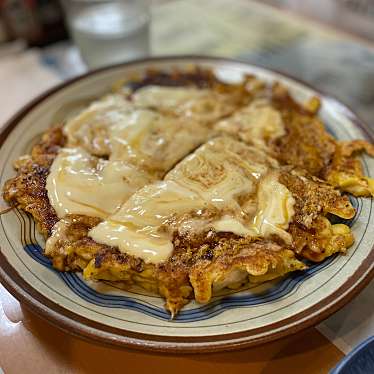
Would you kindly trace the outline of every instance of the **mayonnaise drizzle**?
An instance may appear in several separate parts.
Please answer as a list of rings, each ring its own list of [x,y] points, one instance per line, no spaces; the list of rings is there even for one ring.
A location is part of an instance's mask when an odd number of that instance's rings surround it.
[[[109,95],[92,104],[75,118],[70,120],[63,129],[68,139],[67,148],[60,150],[51,167],[46,186],[50,202],[61,219],[67,214],[84,214],[104,218],[114,213],[134,192],[152,181],[159,179],[176,163],[192,150],[205,141],[208,136],[208,129],[195,122],[186,120],[181,122],[176,118],[161,114],[149,109],[137,108],[119,95]],[[100,159],[95,156],[107,155],[109,160]]]
[[[118,246],[121,251],[154,263],[165,261],[173,251],[172,238],[173,233],[180,230],[185,234],[195,235],[197,230],[203,231],[212,228],[218,231],[232,232],[241,236],[263,236],[278,235],[287,242],[291,241],[289,234],[285,231],[293,214],[293,199],[287,188],[278,182],[278,174],[273,169],[278,163],[262,152],[229,138],[217,138],[208,142],[174,168],[163,181],[146,186],[137,192],[115,213],[90,231],[89,236],[99,243]],[[255,209],[247,211],[245,202],[250,197],[255,199]],[[204,212],[211,212],[210,216],[204,216]],[[252,160],[242,155],[252,155]],[[192,232],[188,232],[191,227]]]
[[[67,214],[79,214],[104,218],[114,213],[128,198],[131,194],[144,185],[150,182],[150,178],[137,170],[132,166],[119,161],[110,161],[99,159],[89,154],[84,150],[80,148],[64,148],[59,152],[52,165],[46,183],[46,187],[50,203],[54,208],[59,218],[63,218]]]
[[[221,137],[210,140],[172,169],[161,182],[154,182],[194,148],[207,140],[213,133],[202,123],[219,117],[225,110],[224,97],[207,90],[192,88],[148,86],[136,91],[131,102],[119,95],[109,95],[91,105],[65,126],[64,131],[68,139],[68,147],[61,150],[52,165],[46,186],[50,201],[60,218],[68,214],[82,214],[99,217],[105,220],[90,231],[89,235],[97,242],[117,247],[122,251],[153,263],[165,261],[173,252],[172,236],[176,231],[186,236],[211,229],[223,232],[231,232],[240,236],[255,236],[268,237],[275,234],[289,244],[293,238],[286,231],[294,213],[293,209],[294,201],[288,189],[278,181],[277,162],[266,154],[267,143],[284,134],[284,127],[280,114],[266,102],[256,101],[214,126],[216,131],[236,136],[252,146],[248,146],[229,137]],[[98,159],[95,155],[108,156],[108,160]],[[153,108],[160,109],[162,113],[156,112]]]
[[[268,142],[277,139],[285,134],[285,127],[280,113],[267,102],[263,100],[256,100],[244,108],[237,111],[231,116],[220,121],[215,125],[215,129],[220,132],[236,136],[245,142],[256,146],[260,148],[266,149]]]

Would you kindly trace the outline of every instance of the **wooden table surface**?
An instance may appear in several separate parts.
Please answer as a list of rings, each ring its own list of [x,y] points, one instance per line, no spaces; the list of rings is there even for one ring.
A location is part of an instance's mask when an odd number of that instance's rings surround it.
[[[291,337],[257,347],[240,351],[211,354],[191,355],[168,355],[150,354],[101,346],[89,342],[83,341],[68,334],[51,325],[39,316],[35,315],[24,308],[0,284],[0,366],[5,374],[42,373],[48,374],[61,373],[109,373],[113,374],[134,372],[139,373],[165,374],[170,372],[175,374],[208,372],[221,373],[269,373],[304,373],[327,373],[343,357],[343,353],[313,328],[297,334]]]

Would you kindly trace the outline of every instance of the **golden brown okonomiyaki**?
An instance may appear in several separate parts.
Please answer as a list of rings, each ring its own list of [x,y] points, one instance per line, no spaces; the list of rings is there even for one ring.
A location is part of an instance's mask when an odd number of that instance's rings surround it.
[[[270,86],[250,75],[238,84],[223,83],[210,71],[196,68],[189,71],[160,72],[150,70],[145,76],[117,83],[112,92],[92,103],[75,117],[47,131],[29,155],[23,156],[14,163],[18,174],[4,185],[4,200],[32,214],[46,240],[45,255],[52,259],[54,267],[61,271],[82,271],[86,279],[120,282],[130,287],[133,283],[166,298],[166,307],[174,316],[191,298],[206,304],[215,292],[225,287],[237,288],[248,282],[263,282],[306,267],[304,259],[318,262],[336,253],[345,253],[354,241],[350,228],[343,223],[332,224],[331,216],[350,219],[356,214],[346,193],[368,197],[374,195],[374,181],[364,176],[357,153],[363,151],[374,156],[374,146],[362,140],[347,142],[336,141],[326,130],[318,115],[319,101],[316,97],[304,104],[297,103],[283,86],[277,83]]]

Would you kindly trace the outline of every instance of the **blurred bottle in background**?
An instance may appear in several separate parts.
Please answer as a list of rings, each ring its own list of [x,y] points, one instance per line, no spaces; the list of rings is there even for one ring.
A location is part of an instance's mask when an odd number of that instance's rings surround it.
[[[62,0],[63,5],[72,37],[79,49],[83,59],[90,68],[94,68],[147,56],[150,49],[150,19],[149,4],[147,0],[124,0],[120,1],[102,0]]]
[[[58,41],[68,38],[68,34],[64,22],[62,8],[57,0],[2,0],[0,3],[0,20],[3,30],[2,37],[3,41],[22,39],[26,42],[28,46],[45,46]]]

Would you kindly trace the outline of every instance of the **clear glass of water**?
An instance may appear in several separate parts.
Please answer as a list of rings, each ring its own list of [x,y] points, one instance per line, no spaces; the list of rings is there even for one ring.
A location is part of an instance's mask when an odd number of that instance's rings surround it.
[[[72,37],[79,49],[82,57],[89,68],[96,68],[111,64],[123,62],[133,59],[148,56],[150,51],[150,9],[149,0],[122,0],[117,1],[103,0],[62,0],[63,5]]]

